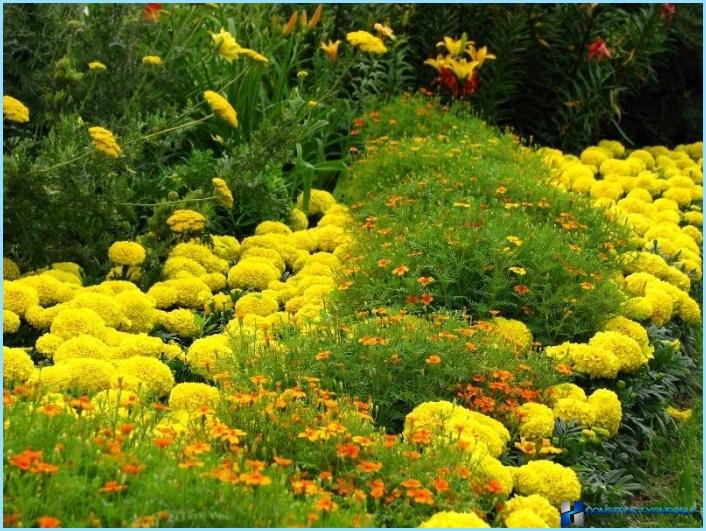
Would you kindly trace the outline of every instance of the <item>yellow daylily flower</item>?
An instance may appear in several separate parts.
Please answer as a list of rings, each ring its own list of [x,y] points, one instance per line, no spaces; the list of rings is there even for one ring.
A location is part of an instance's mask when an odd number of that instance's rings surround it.
[[[339,39],[334,42],[329,39],[327,43],[322,42],[320,48],[326,53],[328,57],[331,61],[335,61],[337,59],[339,46],[341,42]]]
[[[473,60],[477,62],[479,67],[487,60],[495,59],[497,58],[494,54],[488,53],[488,49],[487,46],[484,46],[478,49],[477,49],[471,44],[468,45],[467,50]]]

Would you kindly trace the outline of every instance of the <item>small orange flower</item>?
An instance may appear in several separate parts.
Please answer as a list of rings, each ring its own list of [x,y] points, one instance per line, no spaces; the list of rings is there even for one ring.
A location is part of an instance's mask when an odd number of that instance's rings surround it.
[[[128,423],[124,423],[119,426],[119,430],[121,434],[125,435],[129,435],[132,431],[134,431],[136,427],[134,424]]]
[[[128,487],[115,481],[109,481],[99,488],[98,492],[108,493],[119,492],[124,490]]]
[[[382,268],[386,268],[390,264],[390,260],[386,259],[380,259],[379,261],[378,259],[377,265]]]
[[[499,494],[503,492],[504,488],[500,480],[496,479],[492,479],[486,486],[486,490],[491,493],[495,494]]]
[[[403,456],[411,460],[415,461],[421,458],[421,454],[419,452],[415,451],[403,451]]]
[[[140,473],[145,469],[144,465],[138,464],[126,464],[121,467],[121,471],[126,474],[132,475],[136,475]]]
[[[423,485],[422,484],[419,480],[413,479],[409,479],[400,483],[400,485],[406,488],[411,489],[419,488]]]
[[[409,271],[408,267],[404,265],[401,265],[392,270],[393,274],[401,277]]]
[[[432,355],[425,359],[427,364],[432,365],[436,365],[441,363],[441,357],[437,355]]]
[[[152,441],[157,447],[161,448],[165,448],[170,445],[172,444],[173,440],[168,438],[156,438]]]
[[[360,448],[353,444],[347,443],[349,444],[338,444],[336,448],[337,448],[337,455],[340,457],[349,457],[352,459],[356,459],[360,452]]]
[[[574,372],[571,366],[567,364],[557,364],[555,367],[556,372],[566,375],[570,375]]]
[[[412,497],[413,501],[417,503],[422,504],[433,505],[434,503],[433,493],[427,489],[416,489],[408,492],[408,496]]]
[[[38,528],[57,528],[61,526],[61,521],[57,518],[50,516],[43,516],[38,519]]]
[[[434,480],[433,479],[432,484],[437,492],[443,492],[449,490],[449,483],[446,479],[438,478]]]
[[[395,435],[384,435],[384,439],[383,446],[386,448],[392,448],[399,440],[399,436]]]
[[[330,351],[323,351],[316,354],[315,359],[318,361],[324,361],[329,359],[330,355]]]
[[[530,291],[528,287],[527,286],[523,284],[519,284],[519,285],[514,286],[513,291],[519,295],[522,296],[526,294]]]
[[[417,282],[423,286],[425,286],[433,282],[434,282],[434,278],[430,277],[426,277],[422,276],[424,277],[419,277],[417,280]]]
[[[353,283],[352,281],[347,281],[342,283],[338,286],[338,290],[340,291],[344,291],[348,290]]]
[[[275,456],[273,459],[277,466],[284,468],[292,464],[293,460],[281,457]]]
[[[58,467],[54,465],[46,463],[40,462],[36,462],[31,468],[30,472],[35,473],[55,474],[58,470]]]
[[[382,464],[368,461],[360,461],[357,467],[358,470],[363,473],[371,473],[380,471],[382,467]]]
[[[587,290],[591,290],[595,289],[595,285],[593,283],[589,282],[582,282],[580,285],[582,289]]]
[[[431,294],[423,294],[420,299],[423,305],[426,306],[430,305],[433,302],[434,298]]]
[[[55,416],[63,410],[63,408],[55,404],[45,404],[37,408],[39,412],[48,416],[51,417]]]
[[[369,483],[371,489],[370,495],[375,499],[378,499],[384,496],[385,492],[385,487],[383,481],[379,479],[375,479],[371,481]]]
[[[251,376],[250,381],[256,385],[261,385],[265,383],[268,381],[266,377],[261,375],[256,375],[252,377]]]
[[[412,431],[410,438],[412,442],[419,444],[431,444],[431,433],[427,430],[423,430]]]
[[[331,494],[325,494],[316,502],[315,506],[318,510],[326,512],[332,512],[338,510],[338,505],[333,500]]]

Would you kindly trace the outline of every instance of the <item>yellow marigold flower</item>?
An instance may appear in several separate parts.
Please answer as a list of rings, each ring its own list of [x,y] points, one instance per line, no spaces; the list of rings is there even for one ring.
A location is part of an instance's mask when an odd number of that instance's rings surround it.
[[[53,358],[56,363],[66,360],[78,358],[108,359],[112,358],[112,351],[104,342],[91,336],[85,335],[79,335],[68,340],[61,344],[54,352]]]
[[[589,346],[593,347],[601,352],[611,352],[618,360],[621,371],[633,372],[639,369],[643,365],[647,363],[648,359],[644,354],[642,348],[635,340],[628,336],[615,331],[597,332],[589,341]]]
[[[241,47],[230,33],[223,28],[217,33],[209,32],[216,47],[217,53],[230,63],[238,57]]]
[[[560,528],[560,515],[558,510],[550,504],[547,499],[537,494],[527,496],[515,496],[509,500],[505,505],[505,511],[507,511],[507,515],[522,509],[528,509],[540,517],[549,527],[556,528]]]
[[[212,273],[216,272],[223,273],[227,273],[228,269],[228,261],[215,255],[207,246],[194,242],[184,242],[176,245],[170,253],[170,257],[185,257],[199,263],[206,271],[206,273]],[[221,238],[217,236],[213,239]]]
[[[223,179],[217,177],[212,179],[212,183],[214,187],[216,197],[218,201],[222,205],[227,208],[231,208],[233,205],[233,196],[231,191],[227,184]]]
[[[673,418],[679,421],[684,422],[688,421],[691,417],[693,412],[692,409],[687,409],[681,410],[677,409],[672,406],[668,406],[666,409],[667,414]]]
[[[26,311],[31,307],[39,305],[40,300],[38,292],[34,287],[18,281],[9,281],[5,280],[3,283],[3,309],[11,311],[22,317]]]
[[[327,43],[321,43],[320,47],[326,54],[331,61],[335,61],[337,59],[339,47],[341,41],[337,40],[334,42],[329,39]]]
[[[159,396],[164,396],[168,394],[175,385],[174,377],[169,367],[162,362],[154,358],[143,356],[134,356],[120,362],[115,373],[115,379],[118,380],[122,377],[131,383],[136,379],[142,384],[133,389],[129,389],[136,392],[140,391]]]
[[[135,266],[140,265],[144,262],[146,255],[145,249],[138,243],[130,241],[120,241],[112,244],[109,249],[108,254],[109,259],[114,263],[120,265],[124,265]]]
[[[581,485],[575,472],[570,468],[545,460],[536,460],[513,470],[516,490],[523,495],[539,494],[548,500],[555,507],[565,500],[579,500],[581,493]]]
[[[240,244],[237,239],[231,236],[213,236],[214,252],[219,258],[229,261],[234,261],[238,259],[240,252]]]
[[[422,528],[489,528],[490,526],[477,515],[471,512],[465,513],[450,511],[437,512],[417,527]]]
[[[203,93],[204,98],[213,112],[222,119],[234,128],[238,128],[237,114],[235,110],[225,98],[214,91],[208,90]]]
[[[167,223],[172,231],[176,233],[197,232],[204,230],[206,220],[202,214],[193,210],[175,210],[167,220]]]
[[[143,65],[154,66],[158,66],[163,64],[162,60],[159,56],[153,55],[147,55],[142,58],[142,63]]]
[[[511,512],[505,516],[505,526],[508,528],[520,528],[524,529],[541,528],[547,528],[551,527],[544,521],[544,519],[532,510],[528,508],[522,508]]]
[[[519,431],[521,436],[531,439],[540,439],[552,436],[554,429],[554,414],[550,408],[546,405],[532,402],[527,402],[518,408],[517,413],[520,419]]]
[[[169,406],[174,410],[182,409],[191,412],[197,411],[200,407],[204,406],[211,408],[215,406],[219,400],[220,396],[218,389],[209,385],[201,383],[181,383],[174,386],[169,395]]]
[[[197,337],[200,333],[200,328],[197,322],[197,314],[190,310],[184,308],[180,308],[167,312],[156,311],[158,323],[164,327],[168,331],[185,338],[192,338]]]
[[[20,324],[20,317],[15,313],[9,310],[3,310],[3,333],[12,334],[18,331]]]
[[[387,52],[387,49],[381,39],[365,31],[357,31],[353,32],[349,32],[346,36],[347,41],[352,45],[364,52],[375,54],[383,54]]]
[[[234,354],[229,337],[225,335],[214,335],[196,339],[190,346],[187,353],[187,361],[194,371],[207,376],[218,372],[219,365],[222,361],[226,361],[233,358]]]
[[[92,395],[99,391],[109,389],[111,378],[115,372],[114,366],[109,362],[101,359],[85,358],[74,358],[61,362],[55,366],[65,368],[70,377],[68,384],[69,385],[62,390],[66,391],[73,390],[80,394]]]
[[[610,436],[616,435],[622,418],[622,406],[615,392],[605,389],[598,389],[591,394],[588,398],[587,403],[595,411],[595,418],[591,427],[595,429],[600,428],[607,430]]]
[[[22,348],[15,348],[3,347],[3,384],[6,388],[10,387],[14,384],[23,383],[28,380],[32,374],[34,369],[34,365],[29,355]]]
[[[93,71],[102,72],[107,70],[107,68],[102,62],[98,61],[93,61],[89,63],[88,62],[88,66],[91,71]]]
[[[337,203],[332,194],[323,190],[312,189],[310,193],[310,198],[309,202],[308,215],[325,214],[327,210]],[[297,207],[303,211],[303,193],[300,193],[297,199]]]
[[[65,308],[60,311],[52,321],[50,329],[51,333],[66,340],[79,335],[89,335],[98,338],[102,338],[105,333],[105,322],[96,312],[88,308]]]
[[[18,123],[24,123],[29,122],[29,109],[20,101],[10,96],[3,96],[3,114],[5,119]]]
[[[112,133],[106,129],[101,127],[90,127],[88,130],[91,137],[97,150],[112,158],[117,158],[120,154],[122,150],[116,141]]]
[[[267,289],[268,284],[272,281],[280,279],[280,274],[276,267],[269,261],[263,258],[253,257],[243,260],[231,268],[228,274],[228,286],[243,289],[255,289],[262,290]]]
[[[262,235],[270,233],[283,234],[290,234],[292,231],[288,226],[283,223],[274,221],[262,221],[255,229],[255,235]]]
[[[243,296],[236,302],[235,307],[236,316],[257,315],[264,317],[276,312],[279,310],[279,305],[276,299],[264,295],[259,293],[250,293]]]

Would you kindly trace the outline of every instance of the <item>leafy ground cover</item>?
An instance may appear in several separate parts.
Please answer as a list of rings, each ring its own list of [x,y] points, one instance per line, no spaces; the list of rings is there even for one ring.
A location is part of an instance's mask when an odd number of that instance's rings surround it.
[[[357,118],[347,173],[333,195],[318,189],[301,195],[287,222],[264,220],[245,239],[217,233],[212,219],[187,208],[172,210],[163,221],[168,238],[164,254],[155,253],[155,235],[112,243],[108,253],[113,268],[104,280],[67,261],[32,270],[4,258],[4,477],[6,526],[231,526],[558,527],[560,501],[582,499],[590,504],[651,503],[700,506],[701,472],[674,474],[678,468],[688,469],[683,453],[699,448],[698,375],[701,364],[701,144],[628,151],[616,141],[589,147],[578,157],[547,149],[533,149],[471,117],[464,106],[444,107],[426,98],[408,96]],[[227,183],[213,180],[214,198],[233,200]],[[667,500],[654,488],[656,474],[670,475]],[[662,523],[636,519],[631,524]]]

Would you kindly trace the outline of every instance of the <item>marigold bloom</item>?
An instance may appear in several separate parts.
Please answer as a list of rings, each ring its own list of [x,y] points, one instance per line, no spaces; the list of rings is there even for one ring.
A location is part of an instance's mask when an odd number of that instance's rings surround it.
[[[208,90],[203,93],[204,98],[213,112],[222,119],[234,128],[238,128],[237,114],[235,110],[225,98],[214,91]]]
[[[404,265],[401,265],[396,268],[392,270],[393,275],[402,276],[407,272],[410,271],[408,267]]]
[[[364,52],[375,54],[383,54],[387,52],[387,49],[382,40],[365,31],[357,31],[353,32],[349,32],[346,36],[347,41],[357,48]]]
[[[437,355],[432,355],[425,359],[427,364],[433,365],[440,364],[441,362],[441,357]]]
[[[91,137],[97,150],[112,158],[117,158],[120,154],[122,150],[116,141],[112,133],[108,130],[104,128],[95,126],[97,127],[90,127],[88,130]]]
[[[415,489],[408,492],[407,495],[411,497],[415,503],[433,505],[434,503],[433,493],[430,490],[422,488],[423,489]]]
[[[427,293],[428,294],[423,294],[420,299],[423,305],[426,306],[430,305],[433,302],[434,298],[432,295]]]
[[[359,471],[363,473],[367,473],[378,472],[382,467],[382,463],[379,463],[367,461],[360,461],[357,467]]]
[[[423,286],[425,286],[431,283],[435,280],[433,277],[426,277],[422,276],[424,277],[418,277],[417,282]]]
[[[39,518],[37,524],[39,528],[57,528],[61,526],[61,521],[57,518],[50,516],[44,516]]]
[[[25,123],[29,121],[29,109],[20,101],[10,96],[3,96],[3,116],[8,120],[19,123]]]
[[[316,354],[315,359],[318,361],[324,361],[329,359],[330,355],[330,351],[323,351]]]
[[[528,287],[523,284],[518,285],[514,286],[513,291],[519,295],[521,296],[526,294],[530,291]]]
[[[286,467],[292,464],[293,460],[281,457],[277,456],[273,457],[274,462],[280,467]]]
[[[167,223],[172,231],[177,233],[192,232],[202,231],[205,226],[205,220],[204,216],[197,212],[192,210],[175,210],[167,220]]]
[[[126,489],[128,485],[121,484],[115,481],[109,481],[97,490],[100,492],[107,493],[119,492]]]

